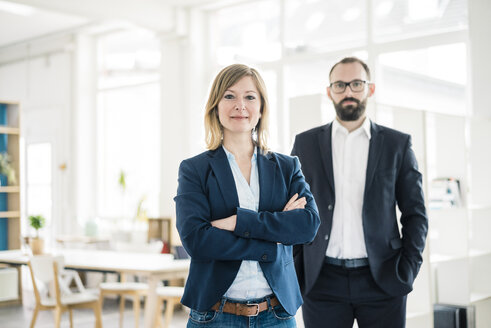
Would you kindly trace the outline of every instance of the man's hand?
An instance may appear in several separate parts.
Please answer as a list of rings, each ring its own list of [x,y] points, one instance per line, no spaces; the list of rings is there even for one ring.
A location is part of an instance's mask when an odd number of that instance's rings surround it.
[[[298,198],[298,193],[296,193],[296,194],[292,196],[292,198],[288,201],[283,210],[284,211],[288,211],[296,209],[304,209],[307,202],[305,198],[305,197]]]
[[[212,226],[223,230],[234,231],[235,229],[237,217],[236,215],[232,215],[232,216],[225,218],[212,221],[211,224]]]

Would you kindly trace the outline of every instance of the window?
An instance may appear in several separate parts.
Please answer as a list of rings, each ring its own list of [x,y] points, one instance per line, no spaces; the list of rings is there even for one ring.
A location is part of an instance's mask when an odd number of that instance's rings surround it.
[[[104,218],[118,219],[125,218],[135,218],[140,202],[149,215],[157,215],[159,208],[158,196],[160,189],[160,70],[160,50],[159,42],[153,34],[143,30],[130,30],[101,37],[98,44],[99,58],[98,127],[97,131],[98,143],[98,215]]]
[[[331,66],[336,62],[333,60],[317,60],[315,61],[303,61],[286,66],[286,76],[285,91],[289,98],[303,95],[314,94],[326,94],[326,88],[329,84],[329,73]]]
[[[365,45],[367,41],[366,16],[366,1],[362,0],[329,1],[297,0],[286,0],[285,48],[288,54],[311,52],[330,51],[338,49],[361,46]]]
[[[160,45],[156,37],[151,33],[145,30],[135,29],[106,35],[100,38],[98,44],[98,85],[100,90],[147,83],[159,82],[160,53]]]
[[[255,1],[234,6],[218,10],[211,21],[213,22],[212,31],[211,35],[215,37],[211,41],[213,44],[214,55],[219,65],[227,65],[235,62],[250,63],[276,60],[280,58],[281,52],[281,48],[279,40],[279,8],[278,1],[267,0],[269,1]]]
[[[373,21],[374,38],[375,42],[382,42],[401,39],[410,37],[414,37],[466,29],[467,27],[467,0],[374,0],[372,9],[374,14]]]
[[[277,137],[278,133],[278,122],[280,118],[277,107],[278,107],[277,92],[278,94],[277,83],[277,73],[273,70],[264,70],[260,72],[266,85],[268,95],[269,103],[269,130],[268,147],[271,149],[278,149],[279,146]]]
[[[467,0],[351,0],[343,1],[325,0],[269,0],[235,4],[210,12],[210,49],[216,65],[223,66],[236,62],[248,64],[260,69],[262,74],[274,72],[275,79],[265,78],[268,89],[277,90],[275,107],[271,122],[271,145],[274,150],[288,153],[290,145],[290,99],[305,99],[306,106],[315,103],[326,108],[329,119],[335,112],[320,96],[325,97],[329,71],[334,63],[345,56],[356,56],[370,63],[372,74],[372,79],[377,85],[376,93],[372,100],[381,105],[427,110],[444,113],[462,115],[466,113],[467,60],[466,56],[467,46],[460,31],[467,29]],[[419,38],[424,39],[429,37],[442,44],[414,50]],[[406,50],[400,41],[408,38],[416,38]],[[369,115],[375,119],[377,108],[368,106]],[[246,37],[255,25],[255,37]]]
[[[447,45],[381,54],[379,60],[377,79],[377,101],[384,104],[403,105],[412,108],[429,110],[440,113],[466,115],[466,101],[465,88],[467,79],[466,68],[466,46],[463,42]]]

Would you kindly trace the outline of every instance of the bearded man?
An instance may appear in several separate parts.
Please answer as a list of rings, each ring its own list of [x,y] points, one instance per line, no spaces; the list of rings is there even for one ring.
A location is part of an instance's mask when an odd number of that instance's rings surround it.
[[[330,83],[327,89],[327,95],[332,101],[337,114],[335,120],[329,124],[312,129],[296,136],[292,154],[299,157],[306,180],[310,186],[320,213],[321,224],[316,237],[312,243],[294,247],[295,266],[304,302],[302,308],[305,328],[352,328],[355,318],[360,328],[405,328],[406,316],[406,299],[421,266],[428,226],[428,222],[422,188],[422,179],[414,153],[411,148],[411,136],[374,123],[366,115],[367,100],[375,93],[375,84],[370,81],[370,69],[361,59],[348,57],[335,64],[329,74]],[[401,230],[399,230],[396,205],[399,209]]]

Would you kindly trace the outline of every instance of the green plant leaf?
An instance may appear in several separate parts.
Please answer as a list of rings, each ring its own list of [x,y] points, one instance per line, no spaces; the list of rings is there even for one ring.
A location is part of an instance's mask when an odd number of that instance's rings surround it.
[[[36,234],[38,237],[39,233],[38,230],[44,227],[45,225],[46,220],[45,219],[42,215],[32,215],[28,217],[30,226],[36,230]]]
[[[118,181],[119,184],[123,190],[124,192],[126,188],[126,174],[125,172],[121,170]]]

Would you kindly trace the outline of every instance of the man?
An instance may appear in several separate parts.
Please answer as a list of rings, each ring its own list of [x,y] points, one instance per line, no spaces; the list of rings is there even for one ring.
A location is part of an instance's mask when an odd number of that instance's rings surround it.
[[[370,83],[370,72],[368,66],[358,58],[348,57],[334,65],[329,75],[330,84],[327,88],[327,95],[333,102],[336,112],[336,119],[329,124],[312,129],[296,136],[292,154],[299,157],[304,174],[319,208],[321,224],[316,237],[312,243],[295,247],[294,252],[296,270],[304,299],[303,316],[306,328],[328,327],[351,328],[355,318],[360,328],[399,328],[405,326],[406,306],[406,296],[412,289],[412,285],[421,265],[428,225],[422,189],[422,175],[418,170],[409,135],[373,123],[366,116],[367,99],[374,94],[376,84]],[[396,214],[396,204],[401,212],[400,222],[403,229],[399,232]]]

